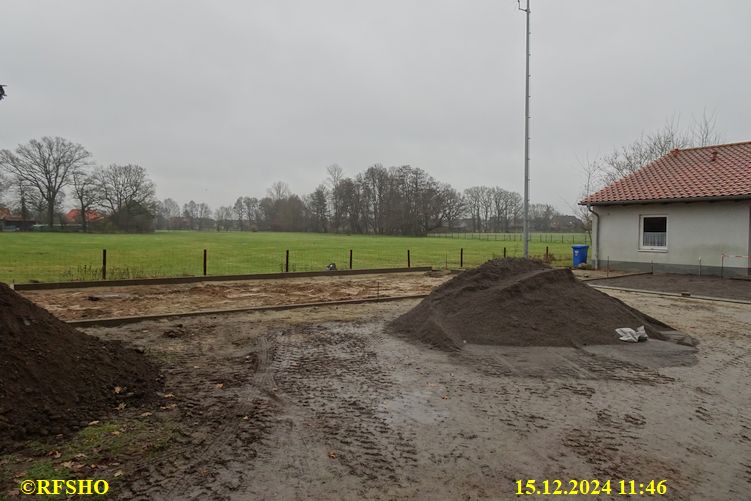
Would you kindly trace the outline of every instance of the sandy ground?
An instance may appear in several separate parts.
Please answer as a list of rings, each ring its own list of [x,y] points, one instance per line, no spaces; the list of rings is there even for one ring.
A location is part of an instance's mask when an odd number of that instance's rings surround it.
[[[68,320],[173,313],[215,309],[226,309],[270,305],[303,303],[384,296],[427,294],[436,286],[451,277],[447,272],[423,272],[374,275],[302,278],[227,282],[208,282],[188,284],[89,288],[83,289],[66,289],[20,292],[25,296],[62,319]]]
[[[189,284],[65,289],[34,291],[21,291],[22,294],[64,320],[72,320],[176,313],[206,310],[228,309],[285,304],[293,304],[386,296],[393,296],[426,294],[452,276],[446,272],[408,273],[334,277],[324,277],[224,282],[209,282]],[[649,275],[627,276],[627,272],[607,272],[594,270],[573,270],[576,276],[593,284],[674,292],[689,292],[693,294],[751,300],[751,282],[705,277],[694,277],[682,275]],[[608,274],[611,278],[602,281]]]
[[[96,475],[107,475],[116,468],[123,474],[113,483],[112,496],[119,499],[427,499],[515,499],[515,480],[574,479],[667,481],[668,494],[661,499],[747,500],[751,482],[751,341],[751,306],[617,292],[618,298],[698,338],[699,350],[657,341],[576,350],[571,348],[509,348],[469,346],[457,354],[434,350],[384,332],[384,322],[417,304],[415,300],[369,305],[356,305],[151,322],[87,331],[105,338],[128,339],[162,362],[166,376],[165,401],[144,420],[154,424],[170,423],[181,431],[168,447],[136,457],[112,457],[113,465],[99,463]]]
[[[751,301],[751,281],[716,277],[712,276],[700,276],[676,274],[645,274],[598,280],[592,280],[590,284],[655,291],[678,293],[688,293],[692,295],[699,295],[713,297],[746,300]]]

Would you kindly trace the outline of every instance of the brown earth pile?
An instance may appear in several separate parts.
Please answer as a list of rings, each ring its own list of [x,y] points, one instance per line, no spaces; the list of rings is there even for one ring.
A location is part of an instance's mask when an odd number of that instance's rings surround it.
[[[492,260],[475,269],[463,272],[436,289],[417,306],[391,323],[395,331],[444,349],[459,349],[466,343],[487,345],[530,346],[584,346],[594,344],[621,344],[615,334],[615,328],[644,326],[650,338],[665,339],[659,331],[670,330],[668,326],[577,280],[569,269],[553,269],[538,261],[517,258]]]
[[[122,402],[131,405],[152,396],[161,385],[159,371],[142,354],[120,342],[106,342],[76,330],[0,283],[0,451],[26,436],[65,433],[104,415]]]

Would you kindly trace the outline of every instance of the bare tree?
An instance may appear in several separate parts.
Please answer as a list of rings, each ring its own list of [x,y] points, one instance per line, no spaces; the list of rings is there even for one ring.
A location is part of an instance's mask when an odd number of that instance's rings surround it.
[[[101,204],[111,212],[119,212],[131,204],[151,205],[154,201],[155,187],[153,183],[147,176],[145,169],[140,166],[131,164],[123,165],[113,164],[98,172],[96,176],[101,197]]]
[[[248,222],[248,229],[251,230],[254,228],[254,224],[257,225],[259,217],[258,215],[259,209],[259,202],[257,198],[253,197],[243,197],[243,204],[245,207],[245,211]]]
[[[168,219],[180,217],[181,213],[180,208],[177,202],[171,198],[167,198],[162,202],[163,212],[164,217]]]
[[[605,183],[611,183],[635,171],[677,148],[686,148],[690,143],[688,137],[680,132],[675,121],[665,123],[663,128],[650,134],[644,135],[630,144],[614,150],[611,154],[602,157],[598,162],[602,169]]]
[[[598,162],[587,159],[583,164],[581,168],[585,181],[583,189],[579,197],[579,201],[585,199],[595,191],[602,185],[602,179],[603,171],[602,167]],[[591,241],[592,237],[592,215],[588,207],[579,205],[574,206],[569,206],[574,213],[583,223],[585,229]]]
[[[123,165],[113,164],[99,171],[96,176],[100,199],[99,205],[107,210],[113,223],[123,230],[130,231],[148,231],[150,226],[153,222],[155,199],[155,187],[153,183],[148,177],[144,168],[140,166],[131,164]]]
[[[174,200],[170,198],[167,198],[162,201],[158,201],[155,203],[156,219],[156,225],[157,229],[176,229],[180,227],[180,223],[176,218],[180,217],[181,213],[179,204]]]
[[[389,209],[387,199],[390,197],[393,186],[388,170],[380,164],[375,164],[367,169],[362,177],[364,196],[367,205],[366,210],[367,212],[366,217],[375,234],[382,234],[386,232],[386,228]]]
[[[487,232],[490,231],[490,219],[493,207],[494,197],[493,189],[482,185],[480,188],[480,207],[482,212],[483,222],[483,231]]]
[[[202,202],[197,205],[198,225],[198,229],[202,230],[211,224],[211,209],[209,205],[203,202]]]
[[[9,187],[10,183],[9,179],[0,171],[0,207],[4,206],[3,205],[4,196],[7,191]]]
[[[0,166],[26,184],[34,188],[46,205],[48,224],[52,227],[54,221],[55,207],[62,189],[68,184],[73,173],[78,170],[83,168],[89,163],[91,155],[83,146],[60,137],[44,137],[39,140],[33,139],[26,144],[18,145],[15,151],[5,150],[0,150]]]
[[[466,208],[465,202],[460,193],[449,185],[445,184],[442,189],[444,220],[450,232],[457,221],[464,213]]]
[[[172,229],[179,228],[179,222],[175,219],[180,217],[181,213],[179,204],[174,200],[170,198],[166,198],[162,202],[158,204],[158,224],[161,224],[161,228]]]
[[[286,182],[280,181],[275,181],[267,191],[268,196],[274,201],[280,200],[288,198],[291,194],[289,187]]]
[[[83,232],[88,232],[88,214],[92,208],[99,203],[99,192],[97,188],[97,182],[95,176],[87,173],[80,169],[73,172],[71,179],[72,191],[80,213],[81,223]]]
[[[343,202],[341,198],[343,190],[339,189],[344,177],[343,169],[338,164],[333,164],[327,167],[328,178],[327,181],[329,185],[330,209],[332,217],[331,225],[334,232],[338,232],[343,223],[344,217],[342,213],[342,208]]]
[[[717,129],[716,117],[714,113],[707,115],[706,109],[699,120],[695,120],[689,131],[692,146],[696,146],[700,147],[713,145],[721,142],[721,136]]]
[[[198,205],[195,201],[191,200],[183,205],[183,216],[189,220],[189,229],[195,229],[194,224],[198,216]]]
[[[552,218],[560,214],[550,205],[538,203],[530,205],[530,217],[532,228],[537,231],[541,231],[545,232],[551,230]]]
[[[12,179],[13,183],[10,189],[11,195],[11,208],[21,215],[22,219],[27,220],[31,219],[33,213],[35,218],[39,209],[46,210],[46,205],[37,192],[27,182],[20,178],[14,176]]]
[[[464,198],[466,202],[466,206],[472,221],[472,231],[481,231],[481,211],[483,191],[483,186],[474,186],[464,190]]]
[[[344,177],[343,168],[336,164],[333,164],[327,167],[328,181],[331,189],[334,189]]]
[[[327,200],[328,196],[326,187],[323,185],[319,185],[314,192],[307,197],[306,203],[310,216],[313,230],[319,232],[326,232],[328,223],[328,205]]]
[[[228,207],[222,206],[215,210],[216,230],[219,231],[229,231],[231,226],[232,221],[232,217],[234,210],[232,207]]]
[[[515,192],[505,190],[499,187],[492,188],[494,217],[497,231],[506,232],[512,227],[515,215],[518,211],[522,203],[521,196]]]
[[[711,145],[719,141],[719,134],[716,129],[716,121],[713,115],[708,117],[705,112],[701,120],[695,120],[689,128],[682,130],[677,119],[670,120],[660,129],[647,135],[643,135],[631,144],[622,147],[596,161],[602,171],[602,180],[606,183],[611,183],[631,173],[676,149]]]
[[[247,211],[244,203],[243,202],[243,197],[238,197],[232,207],[232,209],[238,220],[239,224],[239,228],[241,231],[245,229],[243,225],[243,221],[246,217]]]

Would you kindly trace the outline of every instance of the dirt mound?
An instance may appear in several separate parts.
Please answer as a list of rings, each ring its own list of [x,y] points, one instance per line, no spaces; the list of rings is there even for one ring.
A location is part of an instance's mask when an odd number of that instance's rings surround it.
[[[637,327],[644,324],[649,337],[664,339],[660,332],[670,327],[577,280],[569,269],[553,269],[540,262],[526,259],[499,259],[489,261],[477,268],[461,273],[435,290],[414,308],[391,323],[392,330],[444,349],[459,349],[466,343],[489,345],[530,346],[584,346],[594,344],[619,344],[613,330],[620,327]]]
[[[161,385],[158,370],[143,355],[119,342],[105,342],[76,330],[0,283],[0,451],[26,436],[64,433],[104,415],[120,403],[134,404],[152,395]]]

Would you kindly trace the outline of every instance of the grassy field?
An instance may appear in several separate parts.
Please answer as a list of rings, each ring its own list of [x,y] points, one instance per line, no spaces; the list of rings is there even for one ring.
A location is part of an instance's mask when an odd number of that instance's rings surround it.
[[[353,250],[353,268],[406,267],[409,249],[412,266],[424,266],[458,268],[460,264],[460,249],[464,247],[464,267],[476,266],[488,259],[502,256],[505,247],[508,256],[521,256],[523,243],[515,236],[499,234],[474,235],[470,238],[428,237],[385,237],[362,235],[340,235],[303,233],[189,232],[173,231],[142,235],[105,235],[50,233],[0,233],[0,281],[9,282],[88,280],[101,278],[102,249],[107,249],[107,279],[199,275],[203,273],[203,250],[207,249],[208,275],[278,272],[284,271],[285,251],[289,250],[289,271],[319,271],[333,261],[340,270],[349,268],[349,249]],[[584,243],[584,234],[533,234],[530,244],[530,255],[543,257],[547,246],[555,265],[568,265],[571,261],[571,242]]]

